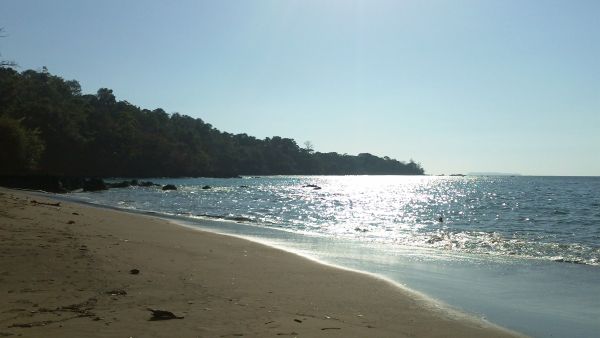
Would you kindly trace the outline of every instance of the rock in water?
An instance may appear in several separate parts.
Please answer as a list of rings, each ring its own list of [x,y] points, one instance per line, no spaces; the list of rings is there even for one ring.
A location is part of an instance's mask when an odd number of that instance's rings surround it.
[[[137,185],[141,187],[145,187],[160,186],[159,184],[154,183],[150,181],[140,181]]]
[[[113,183],[107,183],[107,186],[111,188],[126,188],[131,186],[133,184],[129,181],[125,180],[125,181]]]
[[[94,178],[90,178],[92,179],[85,180],[83,184],[83,191],[96,191],[107,190],[108,188],[107,186],[102,179]]]
[[[163,185],[162,190],[177,190],[176,186],[172,184],[168,184],[164,186]]]

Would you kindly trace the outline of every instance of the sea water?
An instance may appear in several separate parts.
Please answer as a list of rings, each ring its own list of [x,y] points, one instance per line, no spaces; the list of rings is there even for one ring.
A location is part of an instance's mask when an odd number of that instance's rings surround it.
[[[164,191],[156,187],[135,187],[112,189],[103,192],[70,194],[72,198],[102,205],[173,217],[188,225],[203,227],[213,231],[238,235],[281,247],[324,262],[376,274],[426,294],[453,307],[512,329],[537,337],[596,337],[600,331],[600,177],[524,177],[338,176],[270,176],[229,179],[152,179],[158,184],[176,184],[178,190]],[[229,220],[230,222],[198,222],[208,220]]]

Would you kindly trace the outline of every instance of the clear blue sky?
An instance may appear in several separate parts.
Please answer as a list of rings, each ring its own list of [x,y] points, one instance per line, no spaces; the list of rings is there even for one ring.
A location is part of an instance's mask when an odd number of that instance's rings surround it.
[[[117,97],[147,109],[158,108],[198,117],[224,131],[249,134],[261,138],[277,135],[294,138],[301,144],[310,139],[317,150],[354,154],[365,152],[421,162],[429,174],[490,171],[556,175],[600,175],[600,1],[507,0],[381,1],[374,0],[166,1],[50,1],[0,0],[0,25],[8,36],[0,40],[2,58],[16,61],[22,69],[47,67],[52,73],[81,82],[84,92],[94,93],[100,86],[113,89]]]

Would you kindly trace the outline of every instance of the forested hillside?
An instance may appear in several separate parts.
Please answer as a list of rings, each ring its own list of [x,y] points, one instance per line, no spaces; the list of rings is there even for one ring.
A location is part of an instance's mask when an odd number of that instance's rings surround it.
[[[356,156],[314,152],[310,149],[301,148],[294,140],[277,136],[261,139],[244,134],[232,134],[220,131],[202,120],[179,114],[168,114],[162,109],[142,109],[126,101],[117,101],[111,89],[100,88],[95,95],[83,94],[78,81],[67,81],[46,71],[27,70],[20,73],[11,68],[0,68],[0,175],[44,175],[109,177],[208,176],[225,177],[241,175],[305,174],[424,174],[422,167],[412,161],[406,163],[365,153]]]

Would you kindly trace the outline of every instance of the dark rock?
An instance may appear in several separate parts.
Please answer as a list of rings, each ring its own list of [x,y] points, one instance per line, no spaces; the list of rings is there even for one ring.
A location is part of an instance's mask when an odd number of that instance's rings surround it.
[[[125,180],[121,182],[111,183],[107,184],[112,188],[124,188],[132,186],[140,186],[144,187],[155,186],[159,186],[161,185],[148,181],[138,181],[137,179],[134,179],[130,180]]]
[[[78,190],[83,188],[84,180],[82,177],[62,177],[59,179],[59,183],[62,187],[64,189],[68,191]]]
[[[175,185],[171,184],[168,184],[164,186],[163,185],[162,190],[177,190],[177,187]]]
[[[34,175],[30,176],[0,176],[0,185],[5,187],[23,189],[40,190],[55,193],[64,193],[75,190],[82,189],[84,184],[84,179],[81,177],[70,177],[48,176],[37,176]]]
[[[321,189],[319,188],[322,188],[317,185],[313,184],[309,184],[301,186],[304,188],[316,188],[314,189],[318,188]]]
[[[131,269],[130,272],[130,274],[136,275],[140,273],[140,270],[136,269]]]
[[[5,187],[22,189],[41,190],[49,192],[58,193],[64,193],[68,191],[63,185],[61,180],[59,177],[51,176],[0,176],[0,185]]]
[[[434,236],[427,241],[428,244],[433,244],[437,242],[442,241],[443,239],[442,237],[435,235],[437,236]]]
[[[83,186],[83,191],[91,191],[89,192],[107,190],[108,188],[104,181],[102,179],[96,178],[92,178],[84,181]]]
[[[153,321],[163,320],[178,319],[182,319],[185,317],[181,316],[177,316],[173,313],[169,311],[148,308],[147,310],[151,312],[153,316],[148,320]]]
[[[141,187],[145,187],[160,186],[159,184],[154,183],[150,181],[142,181],[137,184],[137,185]]]
[[[108,183],[107,186],[111,188],[126,188],[131,186],[132,185],[131,182],[126,180],[126,181],[119,182],[115,183]]]
[[[211,189],[212,187],[208,185],[205,185],[201,188],[205,190],[207,189]]]

